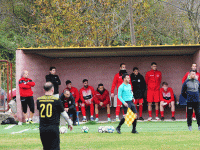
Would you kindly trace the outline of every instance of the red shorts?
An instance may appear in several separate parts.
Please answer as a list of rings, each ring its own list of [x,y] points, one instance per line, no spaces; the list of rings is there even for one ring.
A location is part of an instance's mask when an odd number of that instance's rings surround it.
[[[160,95],[160,91],[158,90],[155,91],[151,90],[147,90],[147,102],[160,102],[159,95]]]
[[[143,98],[139,98],[141,99],[135,99],[135,100],[134,104],[143,103]]]

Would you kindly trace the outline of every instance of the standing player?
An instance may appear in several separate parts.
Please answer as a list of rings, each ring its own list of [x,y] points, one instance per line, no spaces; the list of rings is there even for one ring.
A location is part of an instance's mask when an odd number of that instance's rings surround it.
[[[72,94],[68,89],[65,89],[63,93],[61,94],[60,98],[63,104],[64,108],[64,109],[68,114],[68,115],[72,114],[73,116],[73,126],[74,126],[78,125],[76,124],[76,120],[77,116],[76,115],[75,100]]]
[[[93,121],[94,121],[94,116],[93,118],[94,112],[94,103],[93,105],[94,94],[95,92],[93,87],[92,86],[88,86],[88,80],[86,79],[84,79],[83,82],[84,87],[80,89],[79,94],[80,92],[80,100],[82,101],[81,108],[82,113],[83,117],[83,120],[81,121],[85,122],[87,121],[86,116],[86,107],[90,106],[90,116],[91,114],[90,120]]]
[[[196,71],[195,70],[191,70],[190,73],[190,78],[183,83],[182,89],[181,93],[184,98],[187,99],[187,108],[188,112],[187,119],[188,128],[191,132],[192,130],[192,116],[193,110],[194,108],[195,112],[197,118],[198,130],[200,130],[200,122],[199,105],[199,100],[200,84],[199,82],[196,78],[195,80],[196,75]]]
[[[120,65],[120,69],[119,73],[117,73],[114,77],[111,89],[111,97],[114,98],[114,90],[117,84],[117,92],[118,94],[118,89],[121,84],[123,83],[122,76],[124,73],[128,73],[126,71],[126,67],[125,63],[121,63]],[[118,99],[118,95],[117,97],[117,101],[116,114],[116,121],[120,121],[119,118],[120,109],[122,104],[122,102]],[[123,114],[124,116],[124,112],[122,109]],[[130,83],[131,85],[131,80]]]
[[[151,121],[152,119],[152,102],[155,102],[156,116],[155,120],[161,120],[158,118],[159,110],[159,101],[160,103],[159,95],[159,91],[162,78],[162,76],[161,72],[157,70],[157,64],[154,62],[152,62],[151,65],[151,71],[148,71],[145,76],[145,80],[147,85],[148,91],[147,89],[147,94],[148,110],[149,116],[148,121]]]
[[[168,106],[171,107],[172,116],[171,118],[174,122],[175,120],[175,104],[174,95],[173,91],[171,87],[168,87],[168,83],[167,82],[163,82],[162,84],[162,88],[160,90],[160,106],[161,120],[164,121],[164,108],[166,105],[170,105]]]
[[[49,81],[53,83],[54,87],[54,97],[55,95],[58,99],[59,97],[59,85],[61,85],[61,82],[58,75],[54,75],[56,74],[56,68],[54,67],[50,67],[50,74],[48,75],[46,75],[46,82],[50,82]]]
[[[77,88],[73,87],[71,82],[72,81],[68,80],[66,82],[66,87],[63,91],[63,93],[66,89],[70,91],[70,94],[71,92],[75,100],[76,110],[78,113],[79,109],[79,104],[78,106],[79,100],[79,93]]]
[[[100,108],[105,107],[107,108],[107,113],[108,121],[109,123],[111,121],[110,116],[110,101],[109,92],[104,88],[103,84],[99,84],[97,90],[95,91],[94,98],[95,108],[96,120],[94,121],[98,122],[99,120],[98,114],[99,106]]]
[[[73,129],[71,120],[70,120],[68,115],[67,114],[64,110],[62,103],[59,98],[53,96],[54,90],[53,84],[50,82],[48,82],[44,84],[45,95],[37,99],[37,109],[39,110],[40,124],[39,131],[40,129],[40,138],[43,145],[43,149],[46,150],[60,150],[60,142],[59,129],[60,115],[60,113],[63,117],[68,123],[68,127],[71,131]]]
[[[26,124],[33,123],[32,118],[34,114],[34,105],[33,92],[31,88],[35,86],[35,83],[29,78],[28,77],[29,75],[27,70],[24,70],[22,74],[22,78],[19,81],[20,96],[22,107],[23,113],[26,120]],[[27,111],[27,105],[29,106],[30,110],[30,115],[28,120]]]
[[[197,71],[197,64],[195,63],[193,63],[191,69],[195,71],[196,71],[196,78],[200,83],[200,73],[198,72]],[[182,79],[182,84],[188,79],[190,78],[189,74],[190,76],[190,72],[187,72]],[[195,115],[194,109],[193,112],[192,119],[195,120],[196,120]],[[186,119],[187,117],[187,107],[186,109]]]
[[[118,97],[123,104],[124,113],[126,114],[128,109],[128,107],[135,113],[137,113],[135,106],[133,102],[134,99],[131,86],[129,83],[130,83],[130,78],[128,74],[126,73],[124,74],[123,74],[122,78],[124,82],[121,84],[118,90]],[[123,117],[120,121],[118,126],[117,126],[116,130],[120,135],[121,133],[121,127],[125,121],[125,117]],[[133,128],[132,129],[132,133],[139,133],[136,130],[136,126],[137,120],[136,118],[132,124]]]
[[[137,109],[137,105],[139,102],[139,112],[140,116],[139,120],[144,120],[142,116],[143,106],[143,101],[144,93],[146,89],[146,84],[143,76],[139,73],[139,69],[136,67],[133,68],[133,73],[130,75],[132,84],[133,93],[135,100],[134,104],[135,104],[136,109]]]

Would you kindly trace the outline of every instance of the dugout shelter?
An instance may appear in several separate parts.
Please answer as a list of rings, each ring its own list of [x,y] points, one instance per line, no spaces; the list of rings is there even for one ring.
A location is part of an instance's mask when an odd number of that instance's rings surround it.
[[[65,80],[72,80],[72,85],[79,89],[83,87],[82,80],[86,78],[89,80],[89,85],[93,86],[96,91],[98,83],[103,83],[105,88],[110,92],[113,79],[115,74],[119,72],[119,66],[123,61],[126,65],[127,71],[131,75],[133,67],[138,67],[140,73],[144,76],[151,68],[151,62],[156,62],[158,70],[162,72],[162,82],[164,81],[168,82],[170,87],[172,87],[176,96],[179,96],[181,92],[182,82],[182,78],[190,69],[192,63],[197,63],[198,67],[196,71],[200,71],[200,44],[191,45],[182,45],[159,45],[137,46],[125,46],[91,47],[54,47],[32,48],[18,48],[16,52],[16,84],[17,92],[16,96],[17,102],[17,114],[19,119],[22,119],[22,114],[18,82],[21,77],[21,73],[25,69],[29,71],[29,77],[37,84],[32,89],[34,93],[35,107],[35,117],[38,118],[38,112],[36,109],[36,103],[37,97],[44,95],[43,86],[45,82],[45,76],[49,73],[49,69],[52,65],[56,67],[56,71],[60,78],[61,82],[59,89],[60,95],[65,87]]]

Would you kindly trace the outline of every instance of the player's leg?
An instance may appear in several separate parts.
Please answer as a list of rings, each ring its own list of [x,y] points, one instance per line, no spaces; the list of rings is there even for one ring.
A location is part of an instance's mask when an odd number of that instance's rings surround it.
[[[164,121],[164,101],[161,101],[160,104],[160,108],[161,120]]]
[[[26,97],[20,97],[21,101],[22,109],[24,117],[26,121],[26,124],[29,124],[29,121],[27,115],[27,102]]]
[[[34,123],[32,119],[34,114],[34,101],[33,96],[26,98],[28,99],[27,101],[28,107],[29,105],[30,110],[29,123]]]
[[[191,127],[192,123],[192,119],[193,107],[191,106],[193,106],[192,102],[187,102],[187,122],[188,128],[191,132],[192,130],[192,125]]]
[[[107,114],[108,122],[110,122],[111,121],[110,116],[110,104],[107,104],[106,106],[107,110]]]
[[[143,120],[142,121],[144,120],[142,116],[143,106],[143,98],[142,98],[140,99],[139,100],[139,116],[140,114],[139,120]]]
[[[134,102],[134,104],[137,111],[137,104],[139,103],[138,99],[133,100]]]
[[[159,95],[160,94],[159,90],[155,90],[157,91],[154,91],[154,100],[155,104],[156,118],[154,118],[158,121],[161,119],[158,117],[159,113],[159,104],[160,100]]]
[[[96,117],[95,121],[98,122],[99,120],[99,109],[98,111],[99,107],[98,109],[99,105],[97,104],[95,104],[95,111]]]
[[[196,121],[195,114],[195,110],[193,108],[192,120]]]
[[[76,126],[77,125],[76,122],[77,117],[76,110],[75,108],[72,108],[68,110],[68,115],[70,116],[71,113],[73,116],[73,120],[72,118],[73,122],[73,126]]]
[[[75,103],[76,111],[78,112],[79,111],[79,107],[78,102]]]
[[[122,103],[117,97],[117,101],[116,114],[116,121],[119,121],[119,116],[120,110]],[[124,115],[124,114],[123,113],[123,115]]]
[[[199,102],[197,102],[193,105],[193,109],[194,108],[197,121],[198,126],[198,130],[200,130],[200,117],[199,106]]]
[[[82,103],[81,106],[81,111],[83,116],[83,120],[81,121],[86,122],[87,121],[86,116],[86,111],[85,107],[86,107],[85,103]]]
[[[172,116],[171,118],[174,122],[176,120],[175,117],[175,101],[172,101],[171,104],[171,110]]]
[[[130,102],[128,102],[129,107],[136,115],[137,113],[137,109],[136,109],[134,104],[131,100]],[[132,133],[138,134],[137,130],[136,132],[137,118],[133,121],[132,126]]]
[[[116,129],[117,133],[121,134],[121,127],[125,121],[125,116],[123,116],[119,123],[119,124]],[[126,115],[127,111],[128,108],[123,105],[124,112]]]
[[[148,121],[151,121],[152,119],[152,107],[153,97],[154,91],[148,90],[147,91],[147,96],[148,108],[148,112],[149,116]]]
[[[90,105],[90,116],[91,114],[90,119],[92,121],[94,121],[94,115],[93,117],[94,113],[94,104],[93,101]]]

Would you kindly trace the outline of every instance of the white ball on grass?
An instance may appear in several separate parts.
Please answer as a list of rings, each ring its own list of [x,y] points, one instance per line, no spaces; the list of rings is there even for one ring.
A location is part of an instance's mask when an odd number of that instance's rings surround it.
[[[67,133],[67,128],[64,126],[59,129],[61,134]]]
[[[81,129],[82,132],[84,133],[88,133],[89,129],[87,126],[83,126]]]

